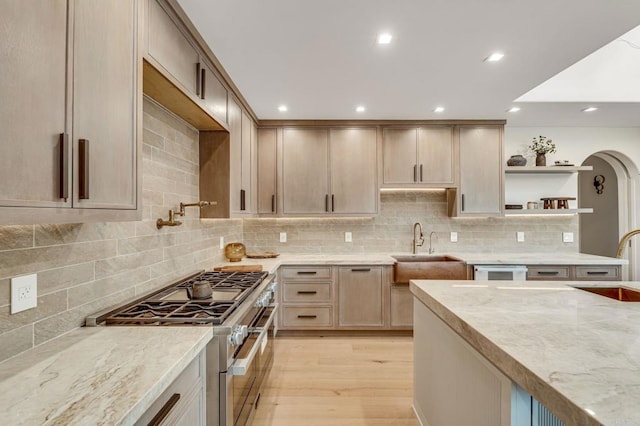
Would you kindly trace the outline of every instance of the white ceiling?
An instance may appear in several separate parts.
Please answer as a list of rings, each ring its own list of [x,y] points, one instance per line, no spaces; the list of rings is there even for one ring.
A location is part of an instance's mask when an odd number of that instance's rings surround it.
[[[603,76],[595,83],[584,75],[595,66],[586,60],[577,65],[577,74],[561,74],[556,82],[549,79],[640,24],[640,1],[622,0],[395,0],[178,0],[260,119],[507,119],[510,126],[640,126],[640,85],[638,61],[622,72],[617,68],[631,65],[626,59],[617,60],[622,53],[640,55],[640,51],[619,40],[604,56],[610,66],[597,68],[595,74],[608,67],[619,83],[621,75],[636,77],[626,95],[613,94],[613,88],[599,85],[612,79]],[[394,37],[390,45],[376,45],[376,34],[389,31]],[[489,63],[482,61],[495,50],[506,54],[501,62]],[[517,102],[522,109],[517,113],[505,112],[523,94],[530,103]],[[600,110],[587,114],[579,110],[597,102]],[[597,99],[583,93],[585,88],[595,89],[597,84]],[[439,104],[447,109],[438,115],[432,111]],[[366,106],[364,114],[354,111],[357,104]],[[289,106],[286,113],[278,112],[280,103]]]

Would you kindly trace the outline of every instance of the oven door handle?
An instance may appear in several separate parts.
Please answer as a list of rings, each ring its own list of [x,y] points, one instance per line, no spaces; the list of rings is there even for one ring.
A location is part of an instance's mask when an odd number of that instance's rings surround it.
[[[229,367],[228,372],[231,376],[241,376],[246,375],[258,352],[261,349],[263,340],[267,337],[268,330],[275,318],[276,313],[278,310],[278,304],[274,304],[273,309],[269,318],[265,324],[264,327],[256,328],[255,331],[260,331],[260,333],[249,353],[246,358],[236,359],[231,367]]]

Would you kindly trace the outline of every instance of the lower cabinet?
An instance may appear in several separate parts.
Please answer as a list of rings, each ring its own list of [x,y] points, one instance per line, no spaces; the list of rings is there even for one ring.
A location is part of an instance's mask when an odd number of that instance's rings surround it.
[[[279,330],[318,330],[411,330],[413,321],[412,307],[413,298],[408,286],[392,286],[392,266],[372,265],[324,266],[310,266],[282,267],[278,273],[281,286],[279,297],[281,307]]]
[[[205,393],[206,359],[204,349],[183,371],[174,381],[156,400],[134,425],[139,426],[152,424],[157,425],[202,426],[206,425]]]
[[[621,266],[615,265],[529,265],[527,272],[527,280],[564,281],[621,281]]]
[[[381,327],[385,326],[385,307],[384,288],[382,278],[382,267],[355,266],[353,267],[340,267],[338,275],[338,324],[339,328]]]

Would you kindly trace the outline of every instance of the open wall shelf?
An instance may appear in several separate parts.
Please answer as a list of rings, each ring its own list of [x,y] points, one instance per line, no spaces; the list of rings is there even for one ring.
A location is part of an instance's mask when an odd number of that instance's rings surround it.
[[[593,170],[593,166],[505,166],[505,173],[563,173],[567,174],[574,173],[581,171],[588,171]]]

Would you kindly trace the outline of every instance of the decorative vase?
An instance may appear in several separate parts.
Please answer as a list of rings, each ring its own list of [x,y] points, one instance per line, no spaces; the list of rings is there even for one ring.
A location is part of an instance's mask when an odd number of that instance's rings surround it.
[[[510,166],[525,166],[527,162],[527,159],[521,155],[512,155],[507,161],[507,165]]]
[[[546,158],[545,154],[537,154],[536,157],[536,166],[546,166]]]

